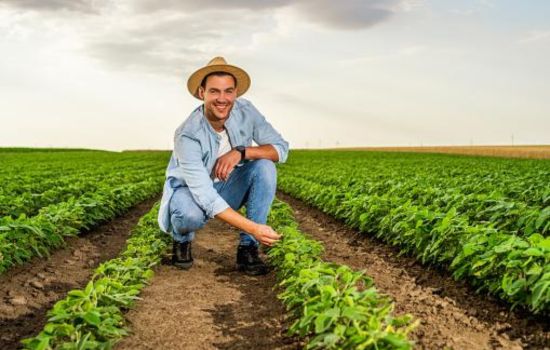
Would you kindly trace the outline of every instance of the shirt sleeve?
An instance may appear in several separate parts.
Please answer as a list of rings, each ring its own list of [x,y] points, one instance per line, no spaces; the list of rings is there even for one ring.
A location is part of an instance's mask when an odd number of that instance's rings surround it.
[[[208,217],[212,218],[229,207],[227,203],[214,188],[213,183],[202,161],[202,153],[199,141],[184,135],[176,135],[175,140],[174,152],[177,164],[180,169],[180,173],[189,189],[192,196],[196,202],[205,212]]]
[[[280,133],[276,131],[273,127],[259,111],[248,101],[246,107],[253,116],[254,120],[253,137],[254,141],[259,145],[271,144],[274,147],[278,154],[278,163],[283,163],[287,160],[289,147],[289,143],[285,140],[283,138]]]

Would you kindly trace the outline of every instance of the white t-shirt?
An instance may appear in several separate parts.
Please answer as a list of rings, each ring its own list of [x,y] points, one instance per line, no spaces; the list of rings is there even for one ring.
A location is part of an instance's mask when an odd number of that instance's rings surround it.
[[[232,149],[227,131],[225,129],[222,131],[216,133],[221,136],[219,148],[217,158],[218,158],[228,152]],[[216,177],[215,176],[214,181],[215,182],[219,182],[220,180]]]

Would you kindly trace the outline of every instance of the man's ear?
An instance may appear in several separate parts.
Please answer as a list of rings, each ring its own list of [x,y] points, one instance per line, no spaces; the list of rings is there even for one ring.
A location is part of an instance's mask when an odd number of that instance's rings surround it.
[[[202,100],[204,100],[204,88],[201,86],[199,86],[198,91],[199,98]]]

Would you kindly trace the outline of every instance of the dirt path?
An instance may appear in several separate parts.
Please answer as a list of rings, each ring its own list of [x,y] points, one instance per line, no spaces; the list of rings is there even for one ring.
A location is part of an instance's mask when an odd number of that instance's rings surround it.
[[[147,213],[158,198],[156,197],[139,204],[120,217],[79,236],[67,239],[67,246],[52,253],[48,259],[36,258],[28,263],[14,268],[0,276],[0,349],[4,350],[20,348],[19,340],[37,334],[43,327],[46,321],[46,314],[51,308],[55,302],[65,297],[69,290],[82,287],[88,282],[92,272],[101,262],[116,257],[125,245],[126,240],[131,230],[142,216]]]
[[[235,257],[238,232],[227,225],[212,219],[202,230],[198,231],[193,245],[194,265],[189,271],[180,270],[168,264],[163,264],[158,268],[150,286],[146,287],[141,295],[142,299],[127,315],[133,334],[118,344],[117,349],[293,349],[300,348],[298,341],[284,336],[284,308],[276,298],[276,292],[271,289],[276,284],[273,272],[266,276],[247,276],[235,270]]]
[[[457,349],[550,349],[550,323],[548,319],[537,318],[524,314],[509,312],[507,307],[484,295],[476,295],[474,289],[463,283],[456,283],[446,272],[431,270],[417,263],[411,258],[398,255],[398,250],[350,229],[338,221],[316,209],[309,207],[302,202],[279,192],[278,197],[292,205],[302,230],[310,234],[313,238],[324,242],[326,250],[325,259],[347,265],[359,270],[363,269],[373,278],[378,289],[392,297],[395,302],[397,314],[410,313],[423,321],[413,335],[420,349],[442,349],[446,347]]]

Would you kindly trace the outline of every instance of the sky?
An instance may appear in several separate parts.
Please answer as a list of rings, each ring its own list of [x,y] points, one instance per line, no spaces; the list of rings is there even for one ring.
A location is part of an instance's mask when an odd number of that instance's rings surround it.
[[[294,148],[313,148],[363,146],[550,144],[550,2],[543,0],[518,1],[500,0],[429,1],[425,0],[236,0],[230,1],[218,0],[0,0],[0,146],[57,147],[80,147],[115,150],[134,149],[172,149],[175,130],[201,102],[188,93],[186,83],[188,76],[216,56],[224,56],[229,63],[244,68],[253,79],[250,89],[245,95]]]

